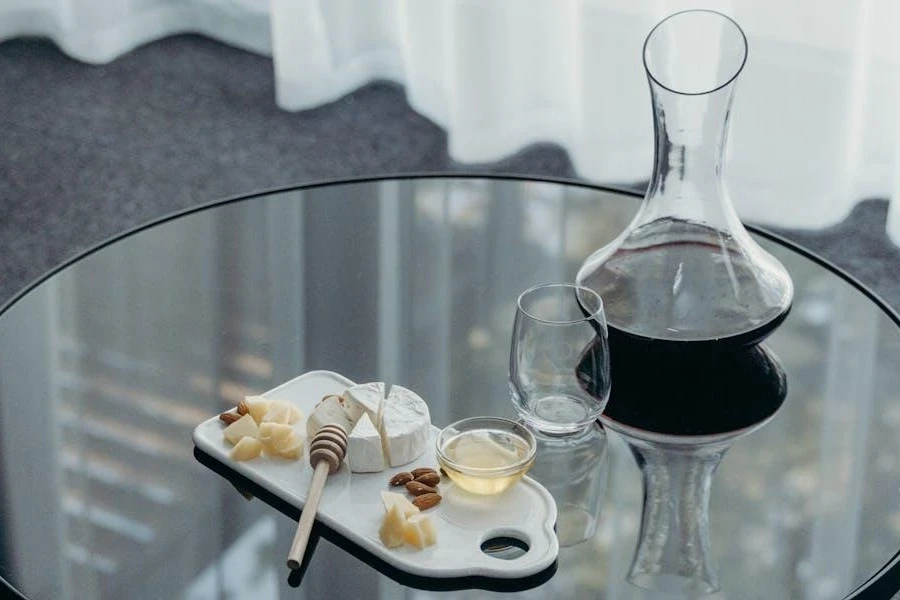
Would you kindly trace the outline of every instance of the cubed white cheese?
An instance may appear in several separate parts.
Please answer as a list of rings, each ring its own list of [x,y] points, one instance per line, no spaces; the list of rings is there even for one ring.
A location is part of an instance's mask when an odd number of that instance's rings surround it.
[[[295,444],[294,427],[290,425],[268,422],[264,422],[259,425],[259,431],[258,438],[267,454],[271,456],[279,456],[284,449]]]
[[[248,412],[254,419],[257,423],[261,423],[265,414],[268,412],[270,405],[270,401],[260,396],[247,396],[244,401],[248,406]]]
[[[263,447],[258,439],[247,436],[241,438],[231,451],[230,458],[236,461],[244,461],[251,460],[259,456]]]
[[[404,524],[404,541],[418,549],[422,549],[427,546],[434,545],[437,540],[436,530],[430,517],[424,514],[415,514],[410,516]]]
[[[223,433],[226,440],[233,445],[237,444],[243,437],[257,438],[258,434],[258,427],[253,417],[248,414],[243,416],[239,419],[226,427]]]
[[[290,403],[277,400],[271,400],[268,409],[263,416],[260,422],[271,422],[285,424],[293,424],[302,418],[302,413],[299,408]]]
[[[373,382],[371,383],[359,384],[348,388],[344,395],[346,401],[345,405],[349,418],[353,423],[357,423],[363,414],[368,414],[376,429],[380,426],[381,409],[385,398],[385,387],[383,382]]]
[[[283,444],[279,454],[279,456],[283,458],[295,460],[299,458],[303,455],[304,447],[303,441],[300,436],[295,434],[288,438],[288,440]]]
[[[405,518],[420,512],[420,509],[404,496],[395,492],[383,491],[381,493],[382,501],[386,512],[389,512],[396,504]]]
[[[401,386],[393,385],[384,405],[380,431],[383,437],[386,458],[392,467],[403,465],[415,460],[424,453],[428,444],[431,424],[429,410],[423,399],[410,390]]]
[[[353,428],[353,424],[349,418],[345,409],[345,402],[341,397],[332,395],[325,398],[317,404],[307,419],[307,436],[310,442],[318,431],[323,427],[327,425],[337,425],[343,428],[345,432],[350,432]]]
[[[386,514],[379,530],[379,537],[386,547],[390,548],[394,548],[402,546],[404,542],[404,532],[406,519],[398,507],[394,506]]]
[[[359,419],[348,437],[346,457],[351,471],[361,473],[379,472],[385,469],[385,461],[380,434],[372,422],[368,413],[363,413],[362,417]]]

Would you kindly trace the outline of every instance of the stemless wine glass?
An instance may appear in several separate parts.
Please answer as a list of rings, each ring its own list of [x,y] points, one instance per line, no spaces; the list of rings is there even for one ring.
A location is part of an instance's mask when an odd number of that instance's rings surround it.
[[[519,296],[511,343],[509,377],[509,385],[513,402],[521,418],[535,429],[552,434],[564,434],[585,429],[601,414],[608,400],[610,389],[608,339],[602,300],[596,292],[586,287],[568,284],[551,284],[532,287]]]

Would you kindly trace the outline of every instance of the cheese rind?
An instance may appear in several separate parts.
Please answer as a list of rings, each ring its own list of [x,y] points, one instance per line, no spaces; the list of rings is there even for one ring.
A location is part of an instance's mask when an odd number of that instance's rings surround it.
[[[345,401],[340,396],[328,396],[318,403],[309,416],[307,420],[306,428],[308,439],[311,441],[317,432],[323,427],[327,425],[337,425],[343,428],[345,432],[350,432],[353,428],[353,423],[349,418],[345,409]]]
[[[378,472],[384,470],[385,464],[381,438],[378,431],[372,422],[368,413],[363,413],[348,437],[346,457],[349,466],[352,472],[365,473]]]
[[[385,387],[383,382],[373,382],[355,385],[347,389],[344,395],[346,401],[344,406],[351,421],[356,424],[364,414],[368,414],[376,429],[380,426],[380,410],[385,398]]]
[[[428,407],[422,398],[410,390],[401,386],[393,385],[385,402],[380,430],[384,443],[386,457],[391,467],[403,465],[413,461],[423,454],[428,445],[431,423]]]

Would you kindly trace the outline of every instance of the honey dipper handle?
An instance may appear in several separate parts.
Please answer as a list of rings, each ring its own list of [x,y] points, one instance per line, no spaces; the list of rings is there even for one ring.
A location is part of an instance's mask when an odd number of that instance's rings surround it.
[[[327,461],[323,460],[317,463],[313,474],[308,497],[301,514],[296,531],[287,560],[287,566],[292,570],[299,568],[306,549],[312,527],[314,523],[325,482],[329,472],[329,465]]]

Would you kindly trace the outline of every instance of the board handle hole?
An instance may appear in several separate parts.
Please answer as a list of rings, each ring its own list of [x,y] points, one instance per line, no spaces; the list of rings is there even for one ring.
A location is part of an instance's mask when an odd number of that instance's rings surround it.
[[[493,558],[505,560],[514,560],[523,556],[529,551],[530,545],[527,540],[527,536],[520,532],[506,530],[489,532],[486,537],[481,543],[480,548],[483,553]]]

